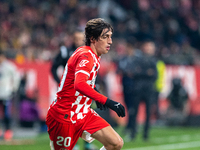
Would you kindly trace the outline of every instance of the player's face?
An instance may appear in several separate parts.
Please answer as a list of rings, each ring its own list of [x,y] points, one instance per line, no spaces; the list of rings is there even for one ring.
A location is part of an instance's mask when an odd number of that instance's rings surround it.
[[[108,52],[110,49],[110,47],[112,43],[112,31],[107,29],[104,29],[98,40],[95,40],[95,48],[98,56],[101,56],[103,54],[109,53]]]

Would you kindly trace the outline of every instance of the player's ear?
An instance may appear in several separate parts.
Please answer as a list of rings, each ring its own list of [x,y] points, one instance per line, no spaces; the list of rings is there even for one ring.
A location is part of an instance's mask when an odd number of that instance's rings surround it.
[[[90,38],[91,43],[95,43],[95,38],[93,37]]]

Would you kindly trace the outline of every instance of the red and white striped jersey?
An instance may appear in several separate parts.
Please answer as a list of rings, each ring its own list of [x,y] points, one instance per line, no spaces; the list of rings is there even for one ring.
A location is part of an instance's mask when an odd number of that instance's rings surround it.
[[[94,90],[97,73],[100,67],[100,57],[97,56],[92,50],[89,46],[82,46],[77,49],[72,55],[68,61],[65,67],[58,90],[56,96],[56,100],[52,103],[50,107],[49,112],[54,118],[60,122],[63,122],[70,121],[74,123],[79,119],[83,119],[89,111],[91,111],[90,105],[91,105],[93,99],[102,103],[104,105],[107,99],[108,98],[99,93]]]

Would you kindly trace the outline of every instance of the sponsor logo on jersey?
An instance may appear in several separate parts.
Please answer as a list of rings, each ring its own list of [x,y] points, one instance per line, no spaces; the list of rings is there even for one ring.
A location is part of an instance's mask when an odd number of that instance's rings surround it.
[[[90,62],[87,60],[82,60],[79,64],[80,67],[82,67],[86,66],[87,62],[88,63]]]

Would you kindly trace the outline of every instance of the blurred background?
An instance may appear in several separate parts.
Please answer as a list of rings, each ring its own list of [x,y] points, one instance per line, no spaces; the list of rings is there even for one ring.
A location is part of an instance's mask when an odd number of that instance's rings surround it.
[[[174,137],[178,143],[186,143],[185,149],[200,148],[199,137],[196,133],[200,131],[200,36],[200,0],[51,0],[47,1],[41,0],[0,0],[0,48],[2,55],[6,55],[6,61],[12,62],[13,68],[13,78],[10,84],[9,104],[10,120],[10,136],[14,140],[9,140],[5,137],[6,127],[4,127],[5,117],[4,100],[1,96],[5,87],[5,80],[3,76],[4,69],[1,68],[3,61],[0,61],[0,100],[3,103],[0,106],[0,149],[7,149],[6,145],[32,145],[36,145],[35,138],[39,136],[44,142],[48,141],[48,136],[46,132],[45,118],[49,105],[54,99],[58,84],[54,79],[51,72],[52,64],[55,58],[60,51],[62,46],[66,48],[71,48],[74,43],[74,31],[84,32],[85,25],[88,20],[94,18],[103,18],[112,25],[114,29],[113,38],[113,43],[108,54],[102,56],[100,69],[97,80],[97,86],[100,92],[114,100],[122,103],[126,106],[127,114],[126,118],[120,119],[111,111],[105,112],[97,112],[105,119],[124,137],[125,144],[124,149],[132,149],[144,146],[149,146],[149,149],[162,149],[158,144],[167,144],[174,149],[184,149],[179,147],[169,138],[168,143],[166,139],[155,142],[156,137],[165,136]],[[143,140],[137,141],[136,133],[140,134],[140,129],[144,125],[144,131]],[[129,130],[135,130],[135,135],[128,135]],[[61,76],[63,68],[61,67],[56,71]],[[23,142],[27,138],[32,140]],[[151,142],[147,143],[142,143],[147,140]],[[23,147],[14,147],[16,148],[23,149]],[[96,111],[96,106],[92,106]],[[48,148],[48,144],[43,149]],[[30,146],[30,150],[35,148]]]

